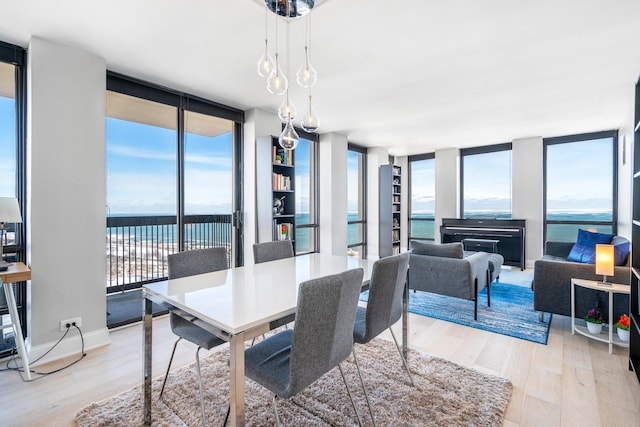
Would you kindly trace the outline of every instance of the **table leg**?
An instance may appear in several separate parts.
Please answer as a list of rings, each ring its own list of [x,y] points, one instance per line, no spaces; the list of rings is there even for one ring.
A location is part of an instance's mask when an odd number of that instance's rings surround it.
[[[613,324],[614,326],[613,317],[613,292],[608,292],[609,300],[609,351],[610,355],[612,353],[613,345]]]
[[[571,284],[571,331],[572,335],[575,335],[575,285],[572,279]]]
[[[245,365],[244,358],[244,333],[231,336],[230,345],[230,422],[231,426],[245,426],[245,404],[244,383],[245,379],[244,370]]]
[[[25,344],[15,298],[11,283],[3,283],[3,287],[11,320],[14,331],[14,338],[18,354],[22,360],[23,368],[27,382],[32,380],[29,364],[28,355]]]
[[[151,400],[152,364],[152,301],[145,296],[144,300],[143,317],[143,388],[143,421],[145,426],[150,426],[152,421],[151,410]]]
[[[408,360],[408,311],[409,289],[409,276],[407,273],[407,278],[405,284],[403,295],[402,320],[402,352],[404,357],[407,362]]]

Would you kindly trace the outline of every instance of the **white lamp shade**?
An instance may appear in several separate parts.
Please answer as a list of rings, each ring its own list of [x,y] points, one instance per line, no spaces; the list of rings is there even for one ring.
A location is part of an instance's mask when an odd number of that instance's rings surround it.
[[[596,254],[595,258],[596,270],[596,274],[600,275],[609,276],[614,276],[614,246],[606,244],[596,244]]]
[[[22,223],[21,215],[17,199],[10,197],[0,197],[0,223]]]

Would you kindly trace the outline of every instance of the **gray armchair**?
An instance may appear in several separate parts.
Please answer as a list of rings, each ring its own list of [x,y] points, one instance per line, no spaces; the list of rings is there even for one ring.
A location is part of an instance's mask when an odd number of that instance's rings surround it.
[[[300,284],[295,328],[286,330],[265,339],[245,351],[245,375],[275,394],[273,401],[276,423],[280,425],[277,407],[277,397],[288,398],[297,394],[312,384],[335,367],[339,368],[360,425],[361,420],[340,365],[352,352],[353,344],[353,329],[360,290],[362,285],[363,269],[354,269],[338,274],[307,281]]]
[[[540,320],[544,319],[544,312],[567,316],[571,316],[571,278],[576,278],[588,280],[602,280],[602,276],[595,274],[595,265],[569,261],[567,258],[574,244],[573,242],[564,242],[548,241],[545,245],[545,253],[542,258],[535,261],[532,288],[534,292],[534,309],[540,312]],[[605,293],[583,288],[576,287],[576,317],[583,317],[589,309],[599,306],[608,317],[608,299]],[[622,284],[629,284],[631,275],[628,258],[625,265],[615,267],[613,276],[608,276],[607,281]],[[623,313],[629,314],[629,295],[614,294],[614,321]],[[611,244],[618,244],[628,242],[624,237],[616,236]]]
[[[434,293],[474,301],[474,320],[477,320],[477,295],[485,286],[489,285],[487,276],[488,268],[488,254],[483,252],[464,252],[462,243],[430,244],[421,243],[416,241],[410,241],[410,255],[409,284],[410,289]],[[490,293],[488,302],[490,306]]]

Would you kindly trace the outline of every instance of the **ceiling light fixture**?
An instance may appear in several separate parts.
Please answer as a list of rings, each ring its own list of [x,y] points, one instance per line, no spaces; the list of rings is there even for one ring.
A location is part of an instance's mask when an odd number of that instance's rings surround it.
[[[258,74],[264,78],[268,78],[275,66],[275,61],[271,56],[268,51],[268,19],[267,10],[265,7],[265,48],[264,53],[258,62],[257,66]]]
[[[287,75],[291,76],[290,59],[291,45],[290,26],[291,19],[307,15],[305,33],[304,60],[296,75],[296,82],[307,90],[317,83],[317,72],[310,63],[310,21],[308,15],[314,6],[315,0],[264,0],[267,9],[286,20],[287,28]],[[276,19],[276,46],[275,59],[272,63],[271,70],[267,82],[267,88],[271,94],[284,95],[284,99],[278,109],[278,116],[285,126],[279,138],[279,142],[282,147],[288,149],[293,149],[297,146],[299,138],[292,121],[296,116],[296,109],[289,95],[290,87],[286,76],[280,67],[278,47],[278,19]],[[312,97],[309,91],[308,98],[308,105],[301,123],[302,128],[309,133],[317,131],[319,122],[311,103]],[[265,51],[258,63],[258,72],[263,78],[269,68],[270,56],[268,50],[267,25],[267,19],[265,19]]]

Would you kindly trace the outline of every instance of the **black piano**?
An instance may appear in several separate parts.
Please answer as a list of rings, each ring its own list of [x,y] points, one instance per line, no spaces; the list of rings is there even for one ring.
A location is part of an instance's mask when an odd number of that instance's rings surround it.
[[[525,232],[526,220],[512,219],[478,218],[470,219],[444,218],[440,227],[441,241],[443,243],[460,242],[464,239],[477,239],[498,240],[497,249],[499,254],[503,256],[505,260],[504,264],[509,265],[518,266],[524,271],[526,262],[525,251]]]

